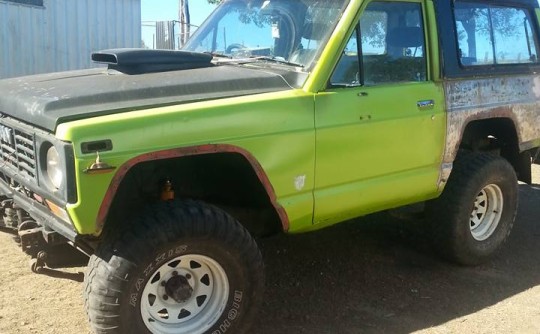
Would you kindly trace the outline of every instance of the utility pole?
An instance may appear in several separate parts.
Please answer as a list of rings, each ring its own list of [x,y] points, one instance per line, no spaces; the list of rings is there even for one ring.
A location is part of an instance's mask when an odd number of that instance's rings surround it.
[[[189,0],[179,0],[179,11],[180,33],[180,41],[181,45],[179,46],[183,46],[186,42],[190,35],[190,21],[189,4]]]

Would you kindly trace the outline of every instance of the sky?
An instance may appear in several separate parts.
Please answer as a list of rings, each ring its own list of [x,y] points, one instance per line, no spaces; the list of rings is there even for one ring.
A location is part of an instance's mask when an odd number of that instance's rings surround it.
[[[153,36],[155,33],[155,28],[147,26],[150,21],[165,21],[178,20],[178,6],[179,0],[141,0],[141,18],[143,23],[142,34],[142,38],[147,46],[153,46]],[[191,24],[198,26],[202,23],[207,16],[212,12],[216,5],[209,5],[206,0],[189,0],[189,4],[191,20]]]

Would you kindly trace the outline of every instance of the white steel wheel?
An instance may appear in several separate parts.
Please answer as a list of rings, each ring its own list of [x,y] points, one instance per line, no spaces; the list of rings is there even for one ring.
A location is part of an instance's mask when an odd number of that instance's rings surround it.
[[[192,254],[177,257],[167,262],[160,267],[151,275],[144,288],[140,305],[142,319],[149,330],[155,334],[203,334],[217,322],[226,306],[228,299],[230,286],[226,273],[219,263],[207,256]]]
[[[264,267],[261,253],[254,239],[241,224],[225,212],[211,205],[191,200],[172,200],[159,202],[149,206],[126,221],[129,225],[104,232],[104,238],[90,259],[85,279],[84,294],[85,306],[91,327],[96,334],[140,333],[149,334],[210,334],[221,333],[248,334],[263,296],[264,280]]]
[[[487,261],[499,250],[509,236],[513,226],[518,204],[518,182],[514,167],[502,157],[489,153],[464,152],[459,155],[455,162],[453,171],[443,192],[437,199],[426,203],[426,215],[430,220],[434,247],[442,256],[451,261],[464,265],[476,265]]]
[[[494,184],[489,184],[482,189],[475,199],[474,206],[470,218],[470,230],[474,239],[478,241],[483,241],[489,238],[495,231],[501,219],[502,213],[503,211],[504,199],[502,191],[500,187]]]

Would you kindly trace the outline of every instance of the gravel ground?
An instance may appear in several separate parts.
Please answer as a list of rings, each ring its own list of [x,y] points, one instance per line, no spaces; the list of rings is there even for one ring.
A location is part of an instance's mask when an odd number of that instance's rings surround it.
[[[506,247],[491,261],[475,268],[459,267],[443,262],[432,254],[426,236],[421,234],[423,221],[402,221],[380,214],[360,219],[317,232],[303,235],[274,237],[260,241],[267,266],[267,285],[266,298],[252,333],[272,334],[307,333],[313,334],[400,333],[540,333],[540,174],[540,166],[535,166],[533,186],[520,185],[520,207],[515,227]],[[0,233],[0,334],[25,333],[89,333],[81,296],[81,280],[84,267],[63,268],[45,275],[34,274],[29,270],[28,259],[6,233]]]

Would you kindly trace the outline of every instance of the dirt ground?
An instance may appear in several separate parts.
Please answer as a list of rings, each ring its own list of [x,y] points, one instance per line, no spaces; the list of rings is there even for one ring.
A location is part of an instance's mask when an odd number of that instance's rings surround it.
[[[513,233],[504,249],[490,262],[475,268],[458,267],[439,260],[429,248],[427,237],[418,231],[422,231],[422,221],[406,221],[390,218],[384,214],[367,217],[315,233],[295,236],[280,236],[260,241],[267,266],[267,285],[266,298],[252,333],[272,334],[307,333],[313,334],[396,333],[540,333],[540,166],[535,166],[534,186],[520,185],[520,208]],[[8,234],[0,233],[0,334],[25,333],[89,333],[81,298],[83,266],[52,271],[47,275],[32,274],[28,264],[29,258],[21,252]]]

